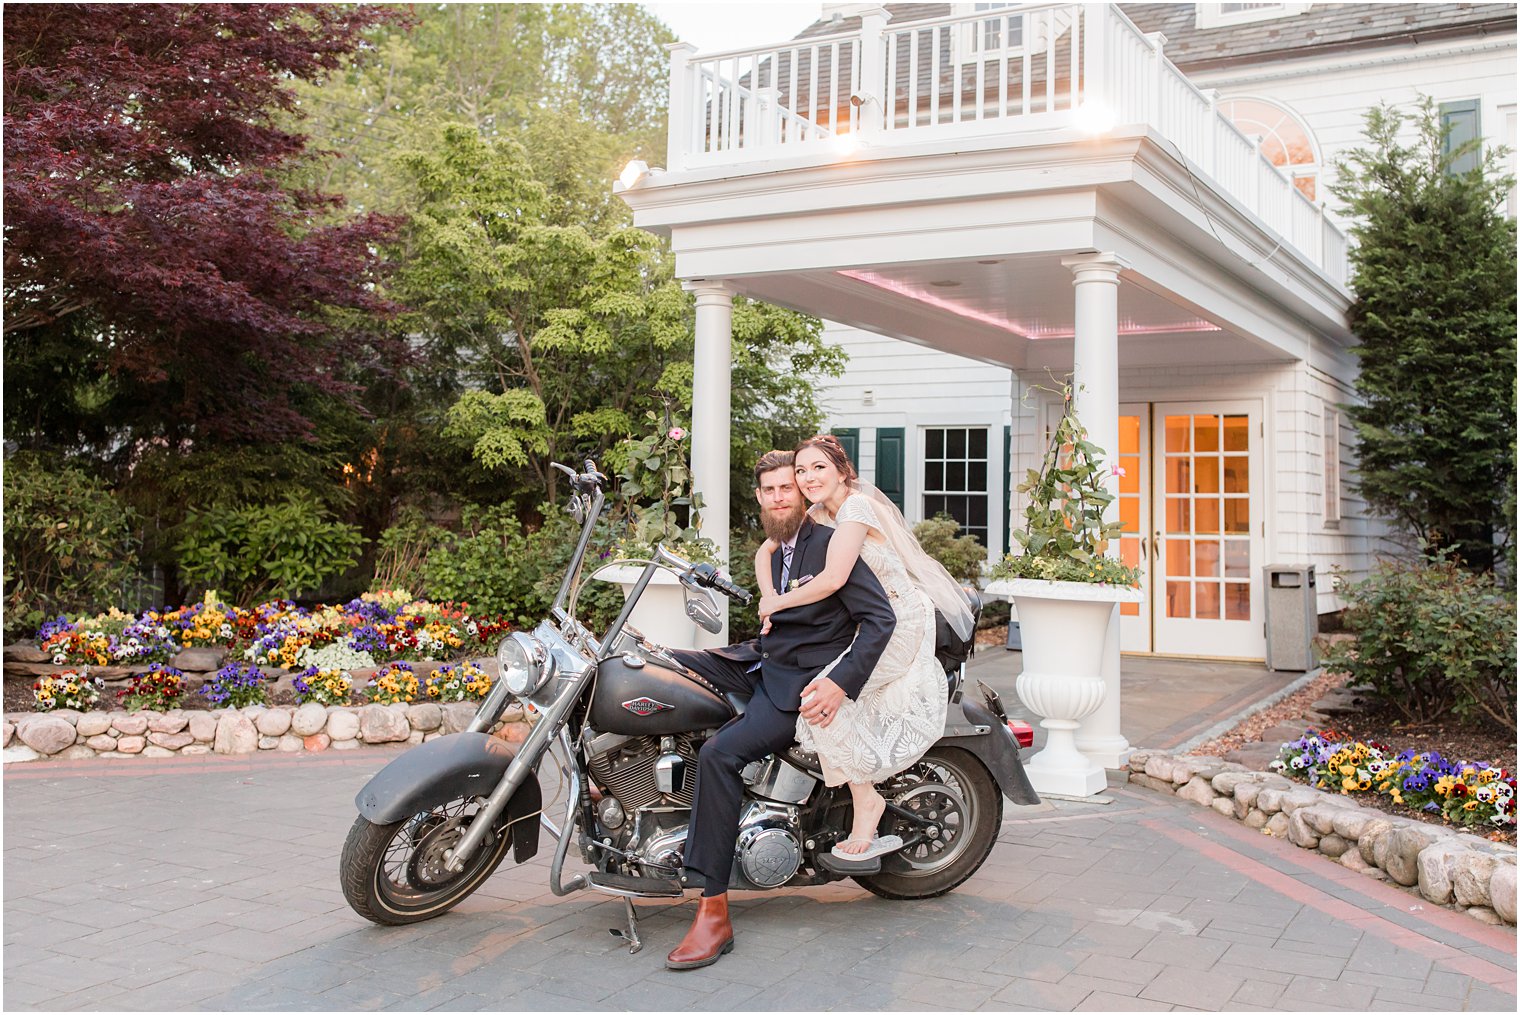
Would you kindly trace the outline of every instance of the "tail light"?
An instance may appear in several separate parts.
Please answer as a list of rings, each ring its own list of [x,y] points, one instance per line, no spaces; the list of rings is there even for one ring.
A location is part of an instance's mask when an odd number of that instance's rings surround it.
[[[1033,728],[1028,723],[1021,720],[1014,719],[1008,721],[1007,725],[1020,748],[1032,746],[1034,734]]]

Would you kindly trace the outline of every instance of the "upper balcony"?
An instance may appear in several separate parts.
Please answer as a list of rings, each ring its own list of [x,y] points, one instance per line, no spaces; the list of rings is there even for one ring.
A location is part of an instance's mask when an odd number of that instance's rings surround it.
[[[734,176],[773,171],[785,165],[855,157],[863,152],[910,155],[913,147],[965,140],[981,146],[998,139],[1052,132],[1100,137],[1120,129],[1145,132],[1175,155],[1194,183],[1224,195],[1343,290],[1347,279],[1347,237],[1320,205],[1304,198],[1287,174],[1261,155],[1255,142],[1218,111],[1215,94],[1195,87],[1164,55],[1164,36],[1142,33],[1115,5],[1104,3],[1035,3],[954,16],[891,24],[884,9],[866,11],[857,30],[714,54],[699,54],[687,44],[671,47],[669,172]]]

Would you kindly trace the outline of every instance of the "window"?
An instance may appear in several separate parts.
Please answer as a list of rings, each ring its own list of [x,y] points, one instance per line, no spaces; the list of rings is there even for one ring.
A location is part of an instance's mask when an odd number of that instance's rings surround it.
[[[1307,199],[1316,201],[1319,158],[1315,143],[1306,126],[1291,112],[1273,102],[1252,98],[1231,98],[1219,100],[1220,113],[1227,117],[1247,136],[1258,139],[1260,153],[1275,165],[1287,169],[1293,178],[1294,184]]]
[[[988,544],[988,429],[984,427],[937,427],[924,430],[923,516],[926,520],[944,512],[955,519],[966,533],[975,537],[984,547]]]
[[[1478,141],[1449,164],[1449,174],[1459,176],[1480,167],[1482,156],[1479,103],[1477,99],[1461,101],[1441,103],[1439,109],[1441,124],[1445,133],[1444,152],[1449,156],[1471,142]]]
[[[1338,409],[1326,405],[1323,418],[1324,434],[1323,469],[1324,479],[1324,523],[1326,528],[1338,528],[1341,520],[1340,481],[1340,415]]]
[[[1276,19],[1306,12],[1313,5],[1306,3],[1280,3],[1200,3],[1196,5],[1196,28],[1203,29],[1222,27]]]
[[[972,25],[971,52],[977,54],[995,53],[1005,50],[1017,50],[1023,46],[1024,18],[1022,14],[979,20]],[[971,5],[975,12],[994,11],[1011,6],[1011,3],[975,3]]]

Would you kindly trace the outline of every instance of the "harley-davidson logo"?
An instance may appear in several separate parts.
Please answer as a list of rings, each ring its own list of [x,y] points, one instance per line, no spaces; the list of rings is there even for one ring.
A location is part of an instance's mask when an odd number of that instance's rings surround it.
[[[622,703],[622,707],[626,710],[642,717],[648,716],[662,711],[671,710],[674,706],[646,697],[640,697]]]

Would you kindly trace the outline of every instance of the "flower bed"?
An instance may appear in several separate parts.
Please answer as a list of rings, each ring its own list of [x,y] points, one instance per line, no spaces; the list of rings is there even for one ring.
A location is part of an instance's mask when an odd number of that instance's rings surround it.
[[[226,605],[209,592],[203,602],[175,609],[151,610],[137,616],[114,610],[91,617],[68,618],[63,615],[42,625],[36,637],[43,659],[61,666],[138,666],[168,662],[184,649],[208,647],[224,649],[231,658],[259,665],[293,670],[315,665],[320,669],[368,667],[405,658],[429,662],[451,660],[466,653],[489,647],[511,627],[503,618],[473,615],[467,603],[431,603],[399,590],[369,593],[340,606],[299,607],[289,600],[277,600],[246,610]]]
[[[372,745],[417,744],[467,728],[478,706],[468,701],[442,704],[431,703],[353,706],[326,706],[313,701],[297,706],[226,708],[209,711],[83,711],[62,708],[48,713],[6,713],[3,729],[4,762],[215,754],[295,753],[354,749]],[[508,708],[495,734],[511,742],[521,742],[530,730],[522,709]]]
[[[1316,851],[1347,868],[1410,889],[1430,903],[1450,906],[1488,924],[1516,924],[1516,848],[1451,828],[1362,808],[1349,793],[1332,793],[1295,782],[1278,772],[1260,772],[1213,757],[1175,757],[1159,751],[1137,751],[1129,761],[1129,781],[1203,806],[1300,847]]]
[[[1514,775],[1499,766],[1467,761],[1448,762],[1439,752],[1418,752],[1410,748],[1396,753],[1381,743],[1346,739],[1332,731],[1309,730],[1299,739],[1283,745],[1278,759],[1271,764],[1273,770],[1319,788],[1347,795],[1366,794],[1382,795],[1395,804],[1441,816],[1445,822],[1478,830],[1497,829],[1513,832],[1516,826],[1516,783]]]

